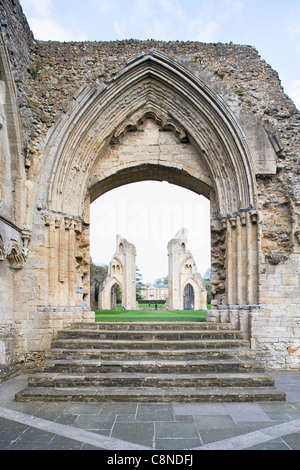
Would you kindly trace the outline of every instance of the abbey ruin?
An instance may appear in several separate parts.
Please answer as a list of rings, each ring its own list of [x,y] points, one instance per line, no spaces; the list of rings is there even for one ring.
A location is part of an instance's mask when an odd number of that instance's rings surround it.
[[[122,294],[122,307],[127,310],[135,310],[139,308],[136,299],[136,250],[134,245],[119,235],[116,238],[116,251],[108,267],[108,273],[103,280],[99,287],[98,309],[110,310],[116,307],[114,298],[112,299],[114,285],[116,284],[120,287]]]
[[[207,310],[207,295],[203,280],[197,269],[192,253],[187,248],[187,229],[181,229],[169,243],[168,248],[169,270],[168,269],[169,289],[167,304],[167,308],[174,310],[188,310],[192,309],[199,310]]]
[[[192,253],[187,248],[187,230],[182,228],[169,243],[168,248],[169,269],[168,273],[169,285],[165,308],[172,310],[207,310],[207,294],[202,277],[198,272]],[[103,279],[99,286],[98,303],[97,308],[105,310],[116,309],[115,295],[113,289],[117,283],[122,293],[122,307],[126,310],[137,310],[139,306],[136,300],[136,250],[134,245],[126,240],[118,234],[116,240],[116,251],[108,267],[108,273]]]
[[[128,40],[112,42],[44,42],[35,40],[17,0],[2,0],[0,7],[0,268],[0,354],[1,374],[8,375],[25,359],[48,348],[58,329],[65,329],[75,322],[95,322],[90,306],[89,255],[90,235],[89,206],[95,199],[121,185],[144,180],[167,181],[209,198],[211,211],[212,305],[206,321],[230,322],[250,340],[252,350],[269,369],[300,369],[300,113],[283,90],[277,73],[263,60],[252,45],[216,44]],[[192,263],[187,262],[185,270],[193,270]]]

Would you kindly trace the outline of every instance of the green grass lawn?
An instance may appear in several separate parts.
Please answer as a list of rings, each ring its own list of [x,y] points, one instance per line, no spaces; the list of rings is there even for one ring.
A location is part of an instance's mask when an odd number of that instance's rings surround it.
[[[180,311],[158,310],[146,310],[132,310],[128,311],[116,310],[95,310],[95,318],[96,322],[126,322],[143,321],[147,322],[156,321],[189,321],[198,322],[205,321],[206,315],[206,311],[196,311],[186,310]]]

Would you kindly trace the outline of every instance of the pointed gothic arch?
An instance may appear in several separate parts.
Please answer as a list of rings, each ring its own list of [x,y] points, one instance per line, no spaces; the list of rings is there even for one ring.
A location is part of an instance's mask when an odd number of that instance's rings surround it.
[[[122,292],[122,303],[126,309],[130,310],[135,309],[137,305],[136,300],[136,251],[134,245],[130,243],[119,235],[116,236],[116,251],[108,267],[108,272],[99,288],[98,303],[98,309],[109,310],[112,308],[112,290],[114,285],[117,284],[120,288]]]
[[[89,204],[105,192],[122,185],[143,180],[167,181],[189,189],[210,199],[211,205],[212,262],[212,303],[211,318],[220,317],[219,308],[235,306],[250,306],[259,303],[257,270],[258,262],[258,221],[256,185],[256,175],[265,163],[272,172],[274,153],[266,136],[260,136],[264,143],[263,155],[255,151],[253,134],[249,135],[247,126],[242,128],[237,118],[221,98],[179,63],[156,51],[135,57],[109,81],[99,86],[85,86],[78,91],[68,108],[48,134],[37,198],[37,205],[49,231],[49,246],[52,245],[61,217],[68,233],[61,232],[61,244],[69,243],[75,250],[78,245],[89,247]],[[66,262],[59,259],[57,263],[61,283],[56,283],[53,274],[49,275],[49,288],[48,301],[55,305],[68,295],[68,302],[72,305],[88,306],[87,295],[82,298],[82,292],[88,290],[88,248],[77,259],[77,264],[70,257],[66,268]],[[169,137],[164,144],[172,152],[162,153],[164,135]],[[81,290],[75,284],[79,272],[82,284]],[[51,268],[51,255],[49,261],[49,272]]]
[[[252,348],[258,351],[269,368],[296,368],[299,364],[299,279],[300,253],[299,176],[297,168],[299,112],[290,98],[285,94],[276,71],[260,57],[254,47],[229,44],[205,44],[197,42],[126,41],[91,43],[69,43],[35,42],[18,2],[3,1],[0,8],[5,18],[0,39],[0,146],[2,150],[0,177],[0,259],[2,332],[0,336],[0,362],[11,369],[25,353],[46,350],[58,329],[69,327],[74,322],[95,321],[89,303],[89,206],[91,201],[117,186],[146,179],[165,180],[192,190],[210,199],[212,254],[212,308],[207,318],[216,321],[228,321],[250,335]],[[125,149],[131,151],[134,134],[138,150],[130,162]],[[153,139],[147,147],[142,131]],[[175,152],[162,152],[164,136],[168,149]],[[154,45],[163,53],[148,49]]]
[[[181,141],[191,141],[210,172],[214,192],[217,199],[218,215],[256,207],[255,165],[242,130],[233,114],[223,101],[203,83],[182,66],[160,53],[153,51],[151,54],[135,58],[107,84],[96,87],[84,86],[70,103],[69,108],[49,134],[44,160],[42,180],[46,187],[46,191],[39,195],[41,205],[51,210],[82,216],[83,210],[83,202],[87,189],[89,174],[95,162],[111,144],[117,144],[120,136],[128,128],[135,128],[147,117],[151,117],[164,129],[172,129]],[[105,177],[109,178],[112,172],[107,170]],[[114,171],[123,171],[121,166]],[[73,188],[77,188],[75,198]]]
[[[186,310],[193,310],[194,308],[194,304],[195,294],[193,286],[190,282],[187,282],[183,290],[183,309]]]

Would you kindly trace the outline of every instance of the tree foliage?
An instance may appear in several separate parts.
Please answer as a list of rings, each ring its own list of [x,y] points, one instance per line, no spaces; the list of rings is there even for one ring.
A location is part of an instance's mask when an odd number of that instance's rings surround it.
[[[139,268],[137,266],[136,269],[136,299],[138,303],[141,303],[143,300],[143,298],[141,294],[141,290],[144,285],[142,279],[142,275]]]
[[[100,277],[105,276],[108,272],[108,266],[104,264],[99,264],[101,265],[95,264],[92,260],[92,258],[90,258],[90,276],[92,280],[95,277]]]

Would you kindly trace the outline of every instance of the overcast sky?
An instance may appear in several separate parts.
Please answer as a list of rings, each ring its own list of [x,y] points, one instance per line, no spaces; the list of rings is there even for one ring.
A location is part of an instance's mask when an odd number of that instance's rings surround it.
[[[19,0],[36,39],[67,41],[105,41],[127,39],[146,39],[215,42],[254,45],[261,56],[278,72],[285,90],[300,110],[300,0],[294,0],[84,0]],[[167,258],[166,245],[179,229],[186,225],[189,231],[189,247],[193,252],[199,271],[203,274],[209,266],[209,204],[203,198],[183,189],[162,183],[146,182],[122,187],[111,191],[91,205],[92,223],[91,246],[93,261],[108,264],[115,250],[115,234],[119,233],[136,245],[138,256],[137,261],[145,281],[153,281],[158,277],[167,275]],[[153,215],[159,206],[161,221],[157,229]]]

